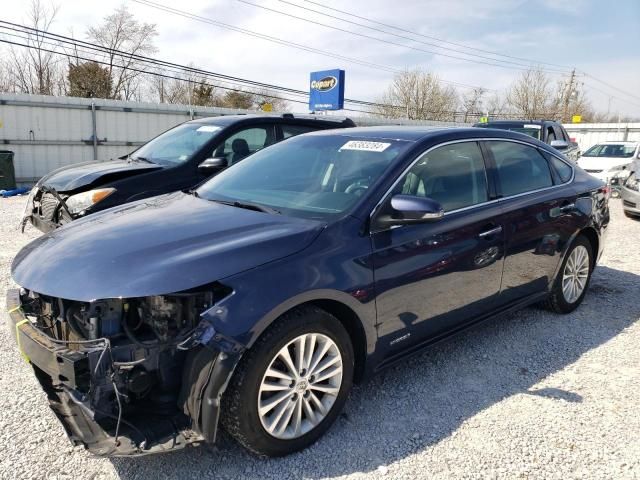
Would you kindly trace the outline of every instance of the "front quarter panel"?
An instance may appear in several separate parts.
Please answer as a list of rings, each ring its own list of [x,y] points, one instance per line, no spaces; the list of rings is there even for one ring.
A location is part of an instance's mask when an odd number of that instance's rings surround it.
[[[218,335],[249,349],[267,327],[285,312],[303,303],[327,300],[340,303],[353,311],[360,320],[366,337],[366,351],[371,354],[375,347],[375,308],[373,284],[373,273],[370,263],[371,247],[369,237],[357,234],[362,223],[351,217],[331,225],[307,249],[278,261],[220,280],[224,284],[233,289],[233,293],[217,304],[203,315],[213,326]]]

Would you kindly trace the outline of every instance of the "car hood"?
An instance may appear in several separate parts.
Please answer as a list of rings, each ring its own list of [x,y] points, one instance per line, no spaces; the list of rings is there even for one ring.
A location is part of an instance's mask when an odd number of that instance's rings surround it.
[[[113,208],[67,225],[33,241],[19,252],[12,265],[12,276],[20,286],[45,295],[79,301],[121,297],[137,297],[173,293],[201,286],[295,253],[307,247],[326,226],[321,222],[259,212],[223,205],[178,192]]]
[[[59,192],[72,191],[90,185],[98,185],[103,184],[108,181],[112,181],[147,172],[164,168],[160,165],[140,161],[114,160],[109,161],[99,161],[76,164],[68,166],[55,170],[44,177],[38,182],[39,186],[44,185],[53,188]]]
[[[607,157],[589,157],[581,156],[577,163],[580,167],[586,170],[602,170],[606,171],[614,167],[624,165],[628,165],[633,162],[633,158]]]

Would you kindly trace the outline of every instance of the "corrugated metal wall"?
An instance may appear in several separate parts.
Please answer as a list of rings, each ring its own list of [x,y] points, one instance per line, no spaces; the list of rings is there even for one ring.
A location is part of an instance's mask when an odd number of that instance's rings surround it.
[[[564,125],[567,131],[579,144],[583,151],[598,143],[610,141],[640,141],[640,123],[622,123],[618,124],[604,123],[596,124],[574,124]]]
[[[178,124],[193,118],[257,112],[219,108],[117,101],[111,100],[15,94],[0,94],[0,145],[0,149],[14,150],[16,175],[19,182],[26,183],[33,182],[54,169],[71,164],[99,159],[104,160],[124,155],[160,133]],[[404,120],[389,120],[372,117],[351,117],[360,125],[448,125],[448,123]],[[96,144],[94,148],[94,114],[95,118]]]
[[[0,145],[0,149],[15,151],[15,168],[18,181],[24,183],[32,182],[54,169],[67,165],[97,159],[108,159],[124,155],[168,128],[193,118],[255,112],[220,108],[129,102],[109,100],[15,94],[0,94]],[[583,151],[598,142],[610,140],[640,140],[640,123],[623,124],[571,124],[566,127],[571,136],[576,138]],[[454,123],[350,116],[359,125],[454,125]],[[94,146],[94,117],[95,121],[96,140]]]

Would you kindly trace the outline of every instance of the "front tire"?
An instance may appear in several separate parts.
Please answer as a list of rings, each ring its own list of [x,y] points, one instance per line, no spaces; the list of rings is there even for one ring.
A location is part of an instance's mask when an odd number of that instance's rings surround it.
[[[573,311],[581,304],[587,291],[594,265],[592,248],[590,243],[586,237],[580,235],[576,239],[567,252],[555,281],[549,298],[545,305],[551,310],[556,312],[565,314]]]
[[[343,407],[353,382],[354,362],[353,347],[346,329],[334,316],[319,308],[312,306],[303,306],[286,313],[270,326],[243,356],[222,399],[222,424],[226,431],[247,449],[259,455],[270,456],[282,456],[306,448],[320,438],[336,419]]]

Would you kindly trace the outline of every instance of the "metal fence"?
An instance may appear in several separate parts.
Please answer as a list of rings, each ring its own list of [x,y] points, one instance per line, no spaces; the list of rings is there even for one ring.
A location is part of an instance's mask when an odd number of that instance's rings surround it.
[[[0,94],[0,142],[3,150],[15,151],[15,170],[18,183],[31,183],[54,169],[71,164],[98,159],[104,160],[124,155],[163,131],[190,119],[223,115],[257,113],[253,111],[219,108],[117,101],[112,100],[16,94]],[[597,142],[609,140],[640,140],[640,123],[623,124],[577,124],[565,125],[568,131],[579,143],[583,151]],[[454,123],[400,119],[388,119],[374,116],[350,117],[359,125],[365,126],[380,125],[424,125],[428,126],[459,125]]]
[[[104,160],[124,155],[163,131],[190,119],[224,115],[256,113],[252,111],[221,108],[117,101],[112,100],[16,94],[0,94],[0,143],[3,149],[14,151],[16,176],[19,183],[31,183],[54,169],[71,164],[99,159]],[[404,119],[394,120],[372,117],[350,117],[359,125],[454,125],[446,122],[414,121]]]
[[[582,152],[595,144],[610,141],[640,141],[640,123],[597,123],[595,124],[572,124],[564,125],[571,138],[574,138],[579,144]]]

